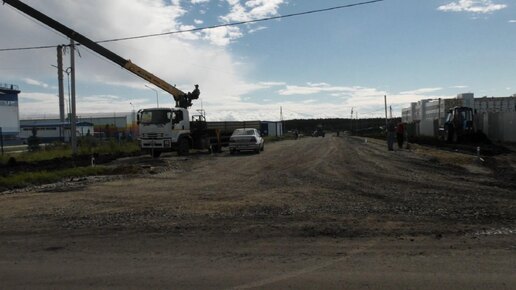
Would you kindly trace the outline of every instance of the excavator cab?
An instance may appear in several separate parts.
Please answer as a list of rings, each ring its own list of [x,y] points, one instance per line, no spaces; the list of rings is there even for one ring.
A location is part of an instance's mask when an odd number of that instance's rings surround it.
[[[470,137],[475,134],[473,109],[469,107],[454,107],[448,111],[448,112],[444,126],[441,131],[445,140],[450,143],[456,143],[460,142],[466,138]]]

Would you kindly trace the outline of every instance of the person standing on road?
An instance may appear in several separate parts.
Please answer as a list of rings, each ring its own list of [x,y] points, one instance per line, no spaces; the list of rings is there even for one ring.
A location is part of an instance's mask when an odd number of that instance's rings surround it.
[[[395,138],[396,131],[396,127],[393,120],[392,120],[388,122],[387,127],[387,138],[388,150],[390,151],[394,151],[393,146]]]
[[[396,130],[396,136],[399,150],[400,149],[402,149],[404,141],[405,126],[403,122],[399,122],[397,125]]]

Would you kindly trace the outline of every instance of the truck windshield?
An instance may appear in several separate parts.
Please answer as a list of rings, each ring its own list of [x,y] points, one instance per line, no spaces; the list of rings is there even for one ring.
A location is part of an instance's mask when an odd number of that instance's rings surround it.
[[[168,110],[146,110],[141,113],[141,117],[140,119],[142,124],[163,124],[168,123],[171,121],[172,115],[172,111]]]

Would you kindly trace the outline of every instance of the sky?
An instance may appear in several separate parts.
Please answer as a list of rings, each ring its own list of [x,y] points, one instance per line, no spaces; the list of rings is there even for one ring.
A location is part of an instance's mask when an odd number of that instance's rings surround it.
[[[107,48],[151,72],[186,92],[192,91],[195,84],[199,84],[201,95],[191,110],[205,109],[207,120],[279,120],[281,106],[284,119],[307,118],[349,118],[352,110],[356,118],[384,116],[384,94],[396,117],[401,115],[401,108],[421,99],[432,98],[451,98],[460,93],[473,92],[477,96],[509,96],[516,93],[516,3],[511,0],[385,0],[377,3],[249,24],[102,44]],[[95,41],[190,29],[284,15],[362,2],[363,0],[91,0],[21,0],[27,4]],[[94,113],[120,113],[151,107],[172,107],[175,103],[170,95],[84,47],[80,47],[76,59],[77,112],[79,116]],[[58,114],[56,57],[56,48],[0,52],[0,83],[14,84],[20,87],[19,106],[21,118],[50,117]],[[68,44],[69,39],[5,4],[0,6],[0,49],[33,46]],[[65,68],[69,66],[69,51],[65,56]]]

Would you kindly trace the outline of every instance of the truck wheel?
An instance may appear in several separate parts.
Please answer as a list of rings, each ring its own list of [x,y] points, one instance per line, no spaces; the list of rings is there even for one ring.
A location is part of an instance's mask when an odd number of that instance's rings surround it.
[[[178,152],[177,150],[178,156],[187,156],[189,153],[189,143],[187,139],[183,138],[181,139],[180,140],[178,146]]]
[[[161,154],[161,151],[156,150],[152,150],[151,152],[151,156],[154,158],[159,158]]]
[[[214,153],[218,153],[222,152],[221,149],[222,148],[218,145],[214,144],[215,145],[211,145],[212,151]]]
[[[446,130],[444,135],[445,139],[446,142],[448,143],[452,143],[453,141],[453,137],[454,133],[453,130],[447,129],[449,130]]]

